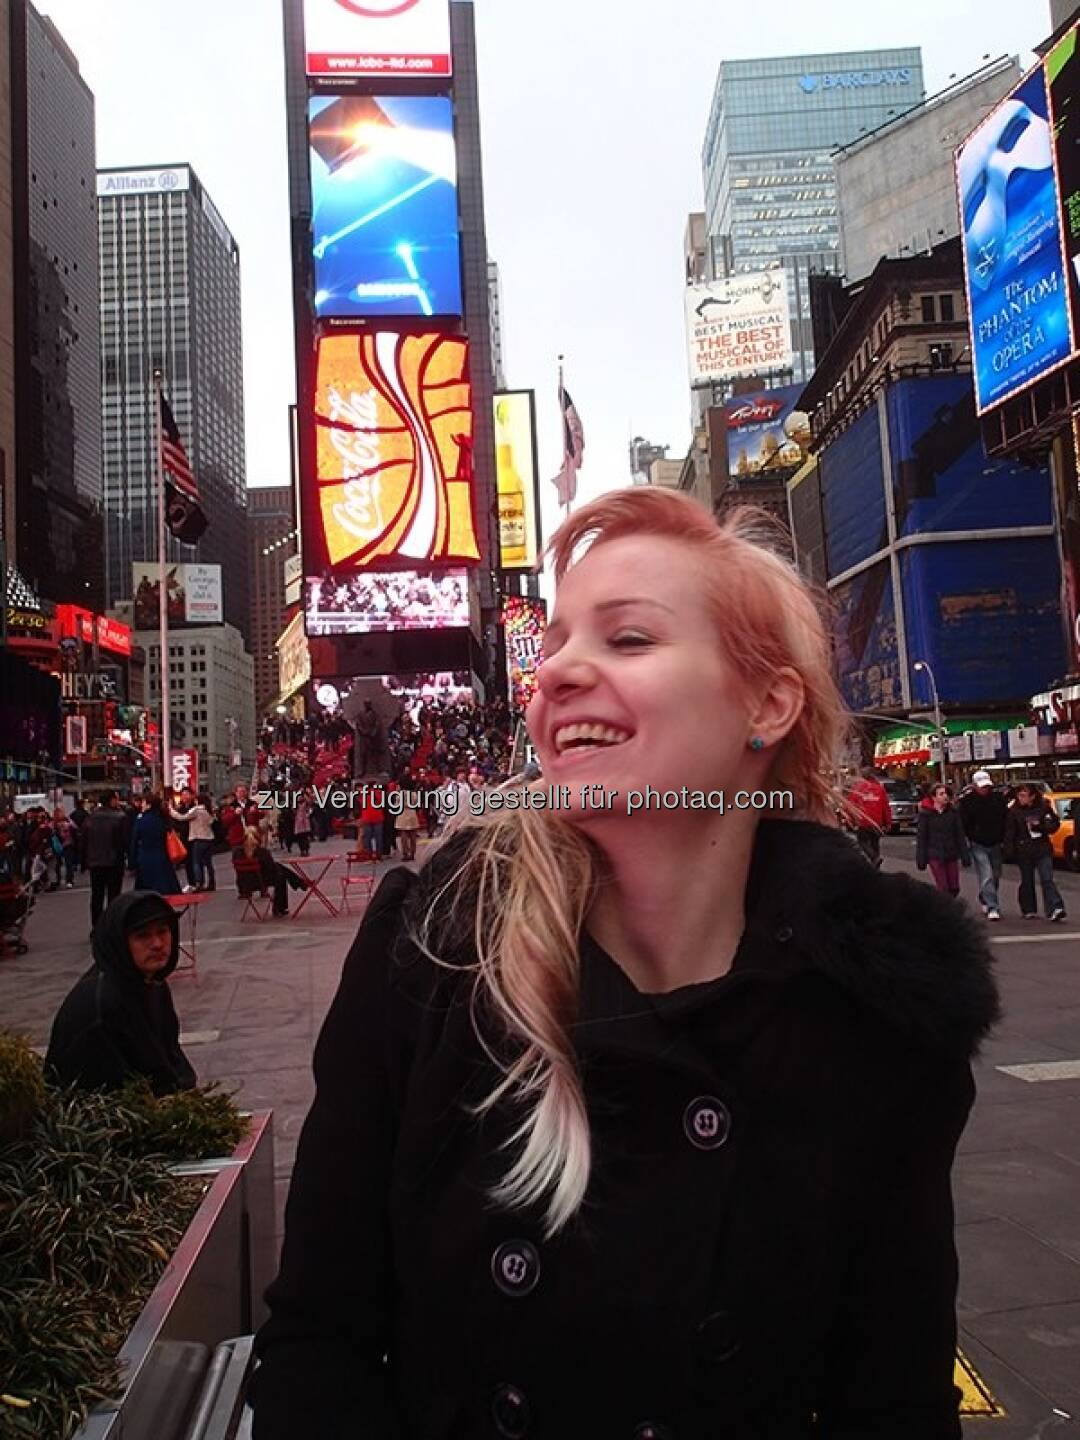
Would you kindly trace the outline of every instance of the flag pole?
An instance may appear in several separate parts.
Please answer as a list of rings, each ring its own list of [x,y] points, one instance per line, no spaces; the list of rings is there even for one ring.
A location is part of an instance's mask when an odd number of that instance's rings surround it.
[[[567,449],[565,439],[567,422],[566,417],[564,394],[564,355],[560,354],[558,358],[559,369],[558,376],[558,390],[560,406],[560,419],[563,427],[564,437],[564,474],[567,463]],[[564,522],[569,519],[571,511],[571,500],[567,492],[567,498],[563,506],[563,518]]]
[[[163,793],[167,796],[170,767],[170,743],[168,636],[168,601],[166,577],[166,515],[161,402],[162,396],[162,374],[160,370],[154,370],[155,469],[158,509],[159,589],[159,659],[161,738],[161,784]]]

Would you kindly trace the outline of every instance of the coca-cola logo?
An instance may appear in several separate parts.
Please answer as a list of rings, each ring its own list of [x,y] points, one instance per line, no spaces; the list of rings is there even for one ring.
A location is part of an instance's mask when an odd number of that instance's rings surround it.
[[[784,410],[784,403],[776,400],[755,399],[740,404],[728,411],[728,428],[733,429],[753,423],[766,423],[775,419]]]
[[[356,0],[336,0],[340,6],[354,14],[371,19],[390,18],[404,13],[416,7],[420,0],[365,0],[364,4]]]

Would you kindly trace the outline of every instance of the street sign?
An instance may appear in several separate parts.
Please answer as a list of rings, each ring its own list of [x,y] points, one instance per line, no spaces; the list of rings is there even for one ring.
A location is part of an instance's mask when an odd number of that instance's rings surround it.
[[[189,790],[196,793],[198,789],[198,755],[196,749],[171,750],[169,769],[169,784],[173,791]]]
[[[86,717],[79,715],[66,716],[65,729],[65,739],[66,753],[75,756],[84,756],[88,754],[88,722]]]

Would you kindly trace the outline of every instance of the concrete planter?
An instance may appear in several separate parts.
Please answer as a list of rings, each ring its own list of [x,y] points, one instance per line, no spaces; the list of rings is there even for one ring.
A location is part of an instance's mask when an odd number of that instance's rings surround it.
[[[179,1175],[205,1177],[208,1187],[196,1214],[131,1331],[119,1355],[127,1388],[117,1403],[97,1408],[73,1440],[194,1440],[206,1433],[207,1396],[217,1395],[226,1379],[248,1363],[250,1345],[226,1345],[233,1337],[250,1335],[265,1315],[261,1296],[275,1270],[273,1112],[252,1114],[249,1133],[230,1157],[174,1167]]]

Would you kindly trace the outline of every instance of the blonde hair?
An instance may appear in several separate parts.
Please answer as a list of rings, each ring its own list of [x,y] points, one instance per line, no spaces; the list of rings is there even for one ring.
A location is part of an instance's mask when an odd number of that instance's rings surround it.
[[[471,817],[454,828],[454,845],[464,844],[464,857],[425,902],[413,938],[436,964],[452,937],[467,938],[476,956],[472,1009],[474,1027],[502,1077],[476,1110],[484,1114],[508,1097],[525,1111],[506,1146],[514,1157],[491,1199],[510,1209],[546,1203],[545,1229],[549,1236],[563,1228],[581,1207],[591,1173],[591,1145],[584,1091],[573,1042],[580,990],[580,938],[599,876],[600,854],[582,831],[550,812],[523,808]],[[834,772],[846,729],[845,711],[830,671],[828,637],[815,596],[790,563],[769,547],[778,527],[762,511],[738,509],[719,524],[697,503],[675,492],[646,488],[614,492],[583,508],[559,528],[548,549],[560,581],[585,549],[643,534],[678,541],[697,557],[722,656],[748,691],[783,669],[798,671],[806,697],[799,719],[777,752],[769,783],[793,791],[802,817],[835,823]],[[498,1058],[484,1033],[492,1020],[519,1046],[511,1062]]]
[[[262,843],[262,838],[259,830],[253,826],[246,826],[244,830],[244,836],[242,847],[246,857],[252,858]]]

